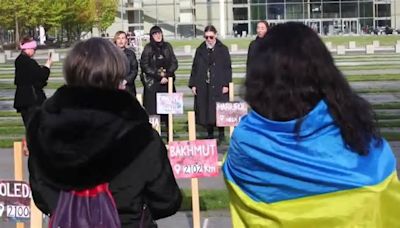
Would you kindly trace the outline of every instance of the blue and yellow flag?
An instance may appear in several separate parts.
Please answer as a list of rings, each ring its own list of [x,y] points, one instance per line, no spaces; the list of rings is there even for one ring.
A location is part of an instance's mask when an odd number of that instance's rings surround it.
[[[223,166],[223,171],[230,196],[230,205],[232,220],[234,227],[266,227],[270,228],[279,227],[299,228],[322,227],[395,228],[400,226],[400,184],[396,171],[396,160],[386,140],[370,142],[370,153],[366,156],[361,156],[351,151],[345,144],[340,135],[340,131],[329,112],[325,101],[321,101],[304,119],[298,136],[294,132],[296,120],[283,122],[271,121],[252,111],[244,117],[233,133],[228,153]]]

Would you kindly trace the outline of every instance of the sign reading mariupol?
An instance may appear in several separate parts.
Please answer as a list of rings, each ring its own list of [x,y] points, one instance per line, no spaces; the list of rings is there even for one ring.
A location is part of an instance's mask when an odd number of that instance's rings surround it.
[[[26,182],[20,181],[14,181],[0,180],[0,218],[4,221],[14,220],[15,221],[27,221],[30,217],[30,205],[31,191],[29,186]]]
[[[182,141],[174,141],[169,143],[168,149],[168,153],[169,159],[173,169],[174,174],[176,178],[191,178],[206,177],[217,176],[219,171],[218,166],[218,159],[217,144],[215,139],[208,140]]]
[[[220,127],[227,126],[237,126],[240,121],[240,118],[246,114],[247,112],[247,104],[244,102],[217,102],[216,105],[216,125]]]
[[[157,98],[157,114],[183,114],[183,93],[158,93],[156,94]]]

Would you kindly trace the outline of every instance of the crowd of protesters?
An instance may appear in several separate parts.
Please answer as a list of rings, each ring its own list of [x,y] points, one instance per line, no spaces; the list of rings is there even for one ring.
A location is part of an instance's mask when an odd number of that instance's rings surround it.
[[[257,38],[250,43],[247,56],[244,89],[244,99],[251,109],[234,130],[222,169],[229,194],[233,227],[397,227],[400,223],[395,208],[400,202],[400,184],[396,172],[396,160],[388,143],[381,137],[371,105],[353,91],[341,72],[336,67],[332,57],[322,41],[314,31],[303,24],[290,22],[270,27],[266,21],[257,22]],[[150,42],[144,47],[139,62],[129,46],[128,34],[122,31],[116,33],[112,42],[102,38],[92,38],[76,43],[65,60],[63,72],[66,83],[47,100],[44,91],[50,73],[51,55],[43,67],[32,59],[37,43],[28,37],[21,41],[21,53],[15,61],[15,78],[16,90],[14,106],[21,115],[24,123],[29,151],[28,162],[33,199],[42,212],[54,218],[63,203],[62,192],[98,189],[103,184],[112,197],[122,227],[157,227],[155,220],[172,215],[180,208],[182,197],[167,156],[167,150],[160,136],[149,124],[149,115],[157,114],[157,93],[168,92],[168,82],[172,81],[172,92],[176,91],[174,83],[179,65],[171,44],[165,40],[162,29],[154,25],[150,30]],[[216,116],[216,103],[229,101],[229,84],[232,80],[232,68],[229,50],[218,37],[217,29],[211,25],[204,28],[204,41],[197,47],[193,61],[188,85],[194,96],[194,107],[197,123],[207,130],[207,139],[215,138]],[[140,66],[140,79],[143,85],[143,106],[134,98],[137,93],[135,84]],[[218,142],[225,141],[224,128],[218,127]],[[161,121],[169,128],[166,115],[161,115]]]

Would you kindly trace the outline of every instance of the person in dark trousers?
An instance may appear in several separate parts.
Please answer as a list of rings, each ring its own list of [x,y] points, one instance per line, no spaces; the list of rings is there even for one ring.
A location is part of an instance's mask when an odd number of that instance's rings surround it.
[[[128,62],[128,72],[125,78],[126,82],[127,80],[126,89],[127,91],[134,96],[136,96],[136,93],[135,80],[137,76],[138,72],[138,63],[137,61],[135,52],[127,47],[128,43],[127,35],[126,33],[122,31],[117,31],[114,37],[114,42],[125,54],[127,58]]]
[[[20,46],[21,52],[15,61],[15,76],[14,83],[16,86],[16,90],[14,100],[14,108],[21,114],[25,128],[27,126],[28,122],[34,110],[34,108],[40,106],[46,98],[43,88],[47,85],[47,81],[50,74],[50,67],[52,63],[51,57],[48,58],[46,64],[43,66],[40,65],[32,58],[36,52],[37,44],[31,37],[24,37],[21,42]]]
[[[256,31],[257,33],[256,39],[250,42],[247,55],[246,68],[247,70],[249,67],[249,65],[254,59],[255,54],[258,48],[258,44],[264,39],[268,31],[269,27],[269,25],[267,21],[263,21],[263,20],[257,23]]]
[[[30,154],[28,162],[30,181],[34,202],[42,212],[50,216],[54,213],[60,191],[87,189],[103,183],[109,183],[109,188],[115,201],[121,223],[123,228],[142,227],[157,227],[153,220],[173,215],[181,205],[182,197],[167,156],[166,148],[157,132],[152,129],[147,113],[137,101],[121,85],[127,70],[124,53],[113,44],[102,38],[92,38],[77,43],[67,56],[64,65],[64,73],[66,84],[57,90],[34,114],[28,126],[27,139]]]
[[[204,31],[204,37],[205,39],[196,50],[189,81],[189,85],[195,97],[194,102],[194,107],[196,115],[196,122],[201,125],[205,126],[207,129],[207,138],[214,138],[214,128],[216,125],[216,102],[229,102],[229,84],[232,80],[232,75],[231,60],[228,48],[219,40],[217,38],[217,31],[213,25],[208,25]],[[219,134],[218,138],[222,142],[225,138],[223,127],[218,127]]]
[[[142,53],[140,62],[141,70],[141,79],[144,87],[143,104],[149,115],[157,114],[156,93],[163,92],[168,92],[168,80],[175,80],[175,72],[178,67],[178,63],[172,47],[169,43],[164,41],[163,34],[161,28],[157,26],[153,26],[150,30],[150,43],[146,44]],[[168,127],[167,115],[161,115],[161,121]],[[173,92],[177,91],[174,84],[173,86]]]

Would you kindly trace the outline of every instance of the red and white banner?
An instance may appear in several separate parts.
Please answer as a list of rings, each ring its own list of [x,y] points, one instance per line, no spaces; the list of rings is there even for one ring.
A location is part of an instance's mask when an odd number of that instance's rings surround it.
[[[217,102],[216,105],[216,125],[220,127],[231,126],[237,126],[240,121],[241,117],[247,114],[247,104],[244,102]]]

